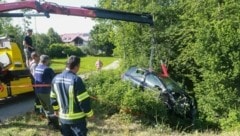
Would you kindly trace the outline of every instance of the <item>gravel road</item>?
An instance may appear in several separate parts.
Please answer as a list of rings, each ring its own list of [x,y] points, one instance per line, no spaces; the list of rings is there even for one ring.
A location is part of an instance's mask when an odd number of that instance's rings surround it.
[[[4,100],[0,100],[0,119],[1,121],[5,121],[8,120],[8,119],[16,116],[25,114],[25,113],[30,111],[33,110],[34,98],[34,94],[32,93],[28,93],[30,94],[26,94],[11,98]]]

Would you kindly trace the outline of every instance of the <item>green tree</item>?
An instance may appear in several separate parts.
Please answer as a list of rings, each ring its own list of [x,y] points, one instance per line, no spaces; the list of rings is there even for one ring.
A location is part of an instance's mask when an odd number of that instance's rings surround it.
[[[90,33],[91,37],[91,39],[89,43],[89,46],[95,50],[99,50],[105,54],[107,56],[112,56],[114,47],[115,47],[112,42],[111,42],[109,38],[111,33],[112,27],[111,29],[111,25],[109,25],[106,23],[100,23],[96,25],[95,25],[93,29]]]
[[[0,18],[0,34],[3,36],[11,36],[13,41],[17,43],[21,49],[22,48],[21,44],[22,45],[23,36],[23,32],[20,26],[16,25],[17,26],[13,26],[11,22],[13,20],[10,18]]]
[[[56,32],[55,32],[53,28],[49,28],[48,33],[47,31],[47,35],[49,40],[49,44],[58,43],[62,43],[62,41],[60,35]]]
[[[239,111],[240,73],[239,34],[240,30],[239,19],[240,1],[230,0],[226,1],[220,0],[197,1],[173,0],[152,0],[151,2],[138,0],[133,1],[123,0],[116,1],[104,0],[100,0],[99,5],[104,8],[117,10],[121,10],[133,12],[150,12],[154,17],[154,25],[152,29],[145,25],[139,24],[116,21],[107,21],[111,26],[112,29],[109,36],[112,42],[116,47],[113,54],[118,54],[123,57],[127,65],[136,65],[147,66],[150,55],[151,48],[154,48],[154,56],[152,62],[156,70],[159,66],[160,59],[168,60],[170,71],[170,75],[185,86],[187,90],[195,96],[198,103],[200,119],[212,122],[217,124],[221,124],[220,120],[228,117],[231,112]],[[151,39],[153,34],[155,41],[152,46]],[[224,120],[229,123],[233,119],[229,119],[230,121]]]
[[[106,20],[108,21],[106,21],[102,23],[108,24],[109,28],[112,28],[109,33],[109,37],[110,41],[117,47],[114,50],[114,54],[119,55],[119,56],[124,58],[126,66],[129,65],[140,65],[147,66],[150,54],[151,40],[151,31],[150,27],[144,24],[140,24],[122,21]],[[123,1],[125,0],[117,1],[102,0],[98,3],[104,8],[116,10],[121,10],[131,12],[139,12],[137,13],[147,12],[147,10],[145,6],[149,5],[149,2],[143,1]],[[140,57],[135,57],[138,56]]]
[[[38,34],[38,33],[33,35],[34,43],[35,41],[35,46],[37,50],[37,52],[39,52],[41,54],[47,54],[49,49],[49,47],[51,44],[62,43],[61,40],[61,38],[57,32],[55,32],[53,28],[51,28],[49,29],[47,34]]]
[[[197,2],[193,5],[189,3],[194,12],[191,13],[187,12],[183,17],[195,14],[190,23],[189,21],[183,22],[188,26],[192,26],[192,28],[195,28],[195,36],[197,37],[194,43],[188,45],[185,49],[185,55],[182,54],[182,56],[191,55],[197,67],[195,67],[199,74],[200,75],[195,75],[195,87],[194,89],[198,98],[199,108],[201,112],[205,115],[208,120],[218,123],[217,119],[226,118],[230,110],[235,108],[239,109],[239,84],[237,83],[240,79],[240,73],[239,69],[240,65],[239,57],[240,59],[239,48],[239,33],[240,28],[238,23],[240,20],[238,16],[240,7],[239,5],[240,3],[232,0],[223,3],[220,1],[210,0],[212,1],[201,2]],[[196,78],[196,76],[200,76],[200,78]]]
[[[49,45],[50,42],[48,41],[50,40],[48,35],[44,34],[40,34],[36,33],[38,34],[34,34],[33,38],[35,43],[35,47],[38,53],[42,54],[46,54],[48,53]]]

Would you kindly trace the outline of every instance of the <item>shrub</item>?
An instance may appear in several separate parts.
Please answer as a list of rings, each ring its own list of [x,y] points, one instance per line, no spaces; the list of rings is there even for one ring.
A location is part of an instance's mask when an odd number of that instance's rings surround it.
[[[150,120],[154,119],[154,121],[161,118],[162,119],[167,117],[166,113],[167,111],[165,107],[161,102],[156,99],[156,97],[155,93],[151,91],[147,91],[143,92],[138,89],[133,88],[131,84],[124,82],[121,80],[119,71],[108,71],[106,72],[100,72],[91,76],[90,76],[88,80],[86,80],[86,85],[92,97],[92,98],[96,98],[93,102],[94,109],[99,113],[103,113],[106,115],[111,115],[115,113],[119,113],[119,111],[124,111],[122,112],[143,117]]]
[[[85,56],[85,55],[81,50],[80,48],[69,44],[54,44],[50,45],[50,46],[48,50],[48,55],[52,58],[63,58],[69,55],[75,55],[81,57],[81,56]]]
[[[83,52],[85,54],[94,56],[98,54],[99,51],[97,49],[93,48],[92,48],[89,46],[81,46],[80,48]]]
[[[240,128],[240,122],[239,124],[240,120],[240,111],[236,109],[237,110],[230,110],[227,117],[226,118],[222,118],[220,121],[221,127],[222,128],[225,130],[231,130],[229,131],[235,130],[239,130]]]
[[[153,119],[159,123],[158,119],[159,120],[166,120],[167,118],[167,110],[165,106],[162,101],[158,98],[159,95],[160,94],[152,90],[142,91],[139,89],[130,89],[132,90],[128,90],[125,94],[122,101],[122,109],[127,111],[134,115],[137,115],[148,119],[153,120]]]
[[[127,88],[126,85],[121,83],[120,80],[118,72],[114,71],[111,71],[107,72],[101,72],[97,74],[90,76],[88,80],[87,79],[86,84],[91,95],[97,97],[97,100],[92,102],[94,103],[93,104],[97,110],[101,110],[99,112],[107,114],[112,114],[118,112],[120,109],[120,105],[122,97],[126,90],[125,88]]]

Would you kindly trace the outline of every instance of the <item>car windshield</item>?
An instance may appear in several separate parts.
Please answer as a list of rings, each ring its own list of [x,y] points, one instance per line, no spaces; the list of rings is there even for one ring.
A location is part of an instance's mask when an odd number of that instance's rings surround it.
[[[159,77],[164,83],[167,89],[168,90],[177,92],[175,91],[180,92],[182,91],[182,90],[178,84],[172,79],[168,77]]]

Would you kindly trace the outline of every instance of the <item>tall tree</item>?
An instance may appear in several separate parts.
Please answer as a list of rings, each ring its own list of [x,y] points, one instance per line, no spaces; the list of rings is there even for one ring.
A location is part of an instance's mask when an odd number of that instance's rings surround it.
[[[110,40],[110,36],[112,28],[111,29],[111,25],[106,24],[102,23],[95,25],[93,30],[90,32],[91,38],[90,43],[89,41],[89,46],[90,46],[96,50],[100,50],[100,51],[105,53],[106,56],[112,56],[113,54],[114,45],[113,44]]]
[[[35,46],[38,53],[43,54],[47,54],[48,52],[49,45],[50,41],[49,43],[50,40],[48,35],[44,34],[34,34],[33,38],[35,42]]]
[[[137,65],[135,64],[144,65],[148,65],[148,60],[150,52],[151,37],[150,30],[151,30],[149,26],[143,24],[131,23],[132,22],[116,21],[109,20],[102,23],[108,23],[110,24],[112,29],[109,36],[110,40],[116,47],[114,51],[114,54],[120,55],[121,57],[125,58],[125,64],[130,65]],[[144,7],[149,3],[145,1],[129,1],[123,0],[117,1],[103,0],[102,0],[98,3],[104,8],[116,10],[121,10],[131,12],[137,12],[141,13],[143,12],[147,12],[147,9]],[[140,56],[136,62],[136,56]]]
[[[62,43],[62,41],[60,35],[56,32],[55,32],[53,28],[49,28],[48,33],[47,31],[47,35],[49,39],[49,43],[50,45],[54,43]]]
[[[218,123],[219,119],[227,118],[231,110],[239,109],[239,84],[237,84],[240,80],[240,73],[239,69],[240,65],[239,42],[239,33],[240,27],[238,22],[240,21],[239,16],[240,3],[238,1],[230,0],[225,2],[213,0],[205,1],[184,2],[184,13],[181,17],[182,21],[180,30],[182,34],[181,38],[183,47],[180,55],[177,59],[177,62],[183,67],[182,63],[190,67],[185,69],[183,74],[187,75],[194,83],[194,90],[198,99],[199,109],[207,120]]]

